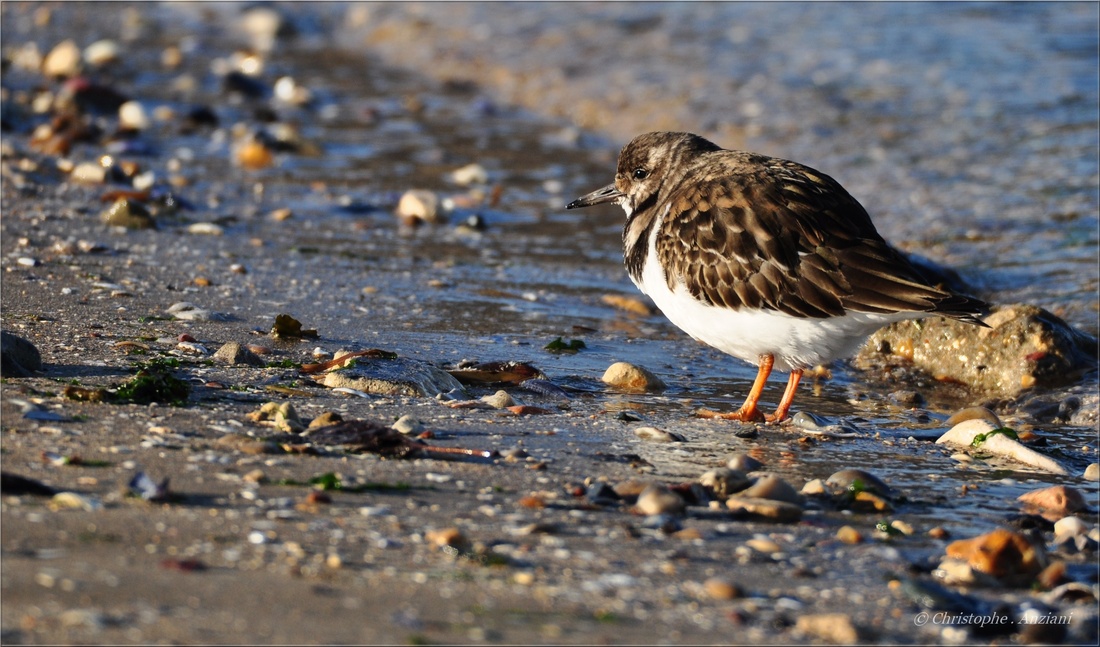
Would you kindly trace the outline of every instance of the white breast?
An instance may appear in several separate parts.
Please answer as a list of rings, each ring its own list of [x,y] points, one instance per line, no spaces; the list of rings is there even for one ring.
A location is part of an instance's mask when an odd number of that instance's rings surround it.
[[[650,235],[647,258],[640,281],[634,281],[638,288],[651,298],[668,319],[695,339],[733,356],[756,365],[761,355],[770,354],[774,356],[776,369],[786,371],[809,368],[835,359],[852,355],[872,332],[889,323],[918,316],[905,313],[891,314],[849,313],[843,316],[823,318],[801,318],[770,310],[731,309],[707,304],[692,297],[681,281],[670,291],[656,252],[656,235],[661,226],[657,222]]]

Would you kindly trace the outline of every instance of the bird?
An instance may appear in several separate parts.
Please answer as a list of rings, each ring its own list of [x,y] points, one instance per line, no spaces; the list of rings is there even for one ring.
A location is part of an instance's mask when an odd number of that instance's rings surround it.
[[[787,419],[799,382],[807,369],[853,354],[873,331],[893,322],[938,315],[986,327],[979,317],[988,310],[984,301],[932,284],[911,262],[882,239],[864,207],[830,176],[797,162],[745,151],[724,149],[699,135],[683,132],[652,132],[636,136],[619,153],[614,182],[568,203],[567,210],[611,203],[620,205],[627,214],[623,230],[624,264],[631,280],[672,323],[697,340],[758,367],[757,374],[742,406],[733,412],[697,411],[696,416],[751,422],[780,422]],[[788,383],[773,414],[764,414],[758,406],[761,395],[772,369],[789,372]]]

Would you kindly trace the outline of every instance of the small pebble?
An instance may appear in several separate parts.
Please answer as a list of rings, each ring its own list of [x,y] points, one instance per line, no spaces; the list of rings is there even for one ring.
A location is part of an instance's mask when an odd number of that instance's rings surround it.
[[[1030,582],[1044,567],[1045,556],[1024,535],[1001,528],[973,538],[954,541],[946,547],[946,556],[965,563],[974,570],[994,577],[1005,583],[1016,584]]]
[[[682,514],[687,506],[681,497],[663,486],[651,485],[641,492],[638,496],[635,506],[640,513],[648,516],[664,514]]]
[[[989,421],[996,429],[1004,426],[1002,422],[997,415],[986,407],[975,406],[963,409],[957,412],[945,421],[945,426],[950,428],[964,421],[976,419]]]
[[[186,227],[186,231],[191,234],[220,236],[224,234],[224,228],[221,226],[214,223],[204,222],[191,223]]]
[[[739,492],[737,496],[752,498],[766,499],[776,501],[780,501],[797,505],[801,505],[801,496],[794,488],[783,480],[773,475],[764,475],[749,487]]]
[[[306,429],[316,429],[338,423],[343,421],[343,417],[338,413],[330,411],[324,411],[310,421],[310,422]]]
[[[703,589],[710,598],[718,600],[729,600],[742,597],[743,593],[737,585],[723,578],[714,577],[706,580],[703,584]]]
[[[782,547],[777,543],[770,539],[756,537],[745,541],[745,545],[760,553],[769,554],[777,553],[782,551]]]
[[[624,311],[644,316],[649,316],[653,314],[651,307],[645,302],[638,298],[612,294],[601,296],[601,301],[606,304]]]
[[[82,54],[76,42],[70,39],[62,42],[55,46],[44,58],[42,64],[42,74],[48,77],[71,77],[80,73]]]
[[[806,482],[799,493],[805,496],[815,496],[823,494],[826,492],[824,482],[820,479],[813,479]]]
[[[484,184],[488,182],[488,172],[479,164],[473,163],[455,170],[451,174],[451,178],[457,185],[466,186],[473,184]]]
[[[861,533],[851,526],[845,525],[838,529],[836,536],[839,541],[848,544],[860,544],[864,539]]]
[[[639,427],[634,430],[634,433],[639,439],[651,442],[663,443],[676,442],[685,442],[684,438],[678,434],[673,433],[658,429],[654,427]]]
[[[241,167],[251,170],[257,170],[269,167],[274,163],[275,159],[273,152],[261,142],[253,140],[243,144],[236,149],[236,161]]]
[[[247,348],[236,342],[227,342],[214,353],[213,359],[232,365],[245,365],[257,367],[263,367],[265,364],[264,360]]]
[[[884,496],[892,496],[892,490],[886,483],[876,476],[866,471],[858,469],[844,469],[833,474],[825,481],[826,485],[832,487],[836,491],[846,491],[850,489],[859,489],[863,491],[872,492]]]
[[[716,469],[705,472],[699,479],[700,484],[711,490],[716,498],[723,500],[734,493],[743,490],[751,484],[750,478],[741,471],[730,469]]]
[[[1083,479],[1093,482],[1100,481],[1100,463],[1091,463],[1085,470],[1083,474]]]
[[[736,454],[727,460],[727,467],[731,469],[740,471],[746,473],[750,473],[761,469],[765,466],[760,461],[746,454]]]
[[[801,506],[786,502],[739,496],[727,498],[726,504],[727,508],[736,513],[743,513],[752,516],[782,522],[795,522],[801,519],[803,510]]]
[[[516,403],[510,394],[503,390],[498,390],[497,392],[491,395],[482,396],[481,401],[486,403],[492,407],[498,409],[505,409],[509,407],[516,406]]]
[[[430,530],[425,533],[424,538],[427,542],[440,547],[448,546],[457,547],[465,545],[468,541],[458,528],[450,527],[445,529]]]
[[[84,162],[77,165],[70,171],[69,176],[72,181],[77,183],[93,185],[98,184],[102,184],[106,181],[107,173],[107,169],[100,164],[95,162]]]
[[[132,229],[146,229],[155,228],[156,224],[150,212],[138,202],[125,198],[121,198],[100,214],[101,219],[104,224]]]
[[[391,426],[391,428],[405,435],[414,435],[423,432],[426,428],[424,423],[410,415],[404,415]]]
[[[147,129],[150,125],[150,117],[142,104],[137,101],[128,101],[119,106],[119,124],[120,128],[139,131]]]
[[[438,223],[444,220],[438,195],[430,191],[413,189],[403,194],[398,203],[395,214],[407,225],[414,225],[420,222]]]
[[[1054,517],[1058,519],[1088,507],[1083,494],[1075,488],[1064,486],[1052,486],[1031,491],[1019,496],[1017,500],[1023,503],[1027,507],[1038,510],[1044,517]]]
[[[94,42],[86,47],[83,52],[83,60],[90,65],[98,67],[118,60],[120,53],[120,47],[116,41],[107,39]]]
[[[1055,542],[1059,543],[1067,539],[1087,535],[1089,528],[1087,524],[1079,518],[1072,516],[1067,516],[1054,523],[1054,534]]]
[[[601,378],[603,382],[615,387],[633,392],[656,391],[664,390],[666,386],[663,381],[645,368],[624,362],[617,362],[609,367]]]

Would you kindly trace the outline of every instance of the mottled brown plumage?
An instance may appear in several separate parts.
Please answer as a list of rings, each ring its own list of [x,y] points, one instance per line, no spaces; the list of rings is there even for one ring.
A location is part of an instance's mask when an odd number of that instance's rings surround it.
[[[757,361],[765,378],[774,360],[793,373],[784,402],[788,404],[801,371],[814,363],[845,354],[877,327],[901,319],[937,314],[983,325],[975,316],[986,307],[983,302],[931,285],[911,263],[882,240],[865,209],[831,177],[798,163],[741,151],[725,150],[694,134],[659,132],[639,135],[620,152],[615,183],[572,202],[570,208],[615,201],[625,209],[624,258],[630,278],[657,302],[668,317],[694,337],[742,359]],[[749,415],[755,415],[755,401],[746,403]]]

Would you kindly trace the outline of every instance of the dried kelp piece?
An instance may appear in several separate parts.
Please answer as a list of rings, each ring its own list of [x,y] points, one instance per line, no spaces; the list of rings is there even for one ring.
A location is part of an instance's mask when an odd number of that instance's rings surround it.
[[[317,373],[329,370],[335,367],[343,367],[356,358],[361,357],[384,359],[395,359],[398,357],[395,352],[378,349],[369,349],[345,354],[326,362],[314,364],[303,364],[300,369],[302,373],[311,374]]]
[[[463,383],[486,384],[520,384],[531,379],[547,380],[547,376],[535,367],[527,363],[512,361],[495,361],[468,366],[464,366],[447,370],[451,375]]]
[[[414,458],[418,457],[437,458],[472,457],[483,458],[491,458],[496,452],[490,451],[451,447],[430,446],[425,443],[411,439],[397,431],[378,422],[367,420],[351,420],[313,429],[308,432],[308,438],[313,444],[342,446],[349,451],[374,453],[384,457],[401,458]]]
[[[304,337],[316,338],[320,337],[316,329],[303,329],[301,322],[289,315],[285,314],[280,314],[276,316],[274,324],[271,330],[271,335],[276,338],[281,339],[300,339]]]

